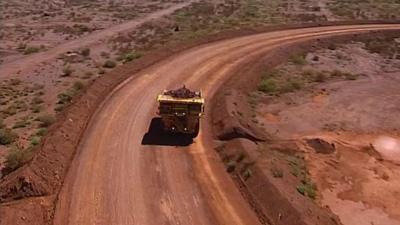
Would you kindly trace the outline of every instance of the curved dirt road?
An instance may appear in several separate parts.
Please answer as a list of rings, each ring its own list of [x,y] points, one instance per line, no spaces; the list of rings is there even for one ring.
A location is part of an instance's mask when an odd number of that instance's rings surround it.
[[[183,84],[195,89],[202,89],[208,102],[216,90],[233,71],[247,61],[273,50],[296,42],[329,36],[387,29],[400,29],[400,25],[351,25],[299,29],[259,34],[216,42],[191,49],[164,60],[142,71],[137,78],[126,81],[111,93],[94,116],[86,132],[59,197],[55,218],[55,224],[70,224],[77,225],[96,224],[159,225],[170,224],[195,225],[222,224],[237,225],[242,224],[255,225],[260,223],[225,172],[211,146],[212,141],[208,134],[209,128],[203,119],[202,132],[192,145],[173,147],[177,144],[185,145],[184,140],[164,140],[151,135],[146,135],[143,145],[142,141],[156,112],[155,96],[164,89],[175,88]]]

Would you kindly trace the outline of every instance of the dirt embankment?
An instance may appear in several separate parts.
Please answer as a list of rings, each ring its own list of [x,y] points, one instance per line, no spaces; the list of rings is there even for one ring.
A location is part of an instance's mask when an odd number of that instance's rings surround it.
[[[41,224],[50,223],[53,213],[54,203],[72,159],[76,152],[76,148],[85,129],[88,122],[106,96],[120,83],[130,77],[138,71],[151,65],[160,60],[184,50],[197,45],[226,38],[277,29],[277,27],[243,31],[228,32],[213,37],[175,46],[156,51],[132,63],[119,67],[108,74],[95,81],[91,86],[86,89],[84,93],[75,99],[73,104],[62,114],[58,117],[58,122],[51,127],[48,134],[35,154],[34,158],[28,164],[5,177],[0,184],[0,201],[3,203],[0,209],[1,223],[8,224],[12,221],[12,215],[21,216],[23,222],[33,224]],[[271,65],[283,60],[290,51],[287,49],[276,55]],[[300,50],[313,44],[309,43],[307,45],[303,44],[298,47],[293,47],[293,50]]]
[[[282,140],[275,138],[273,134],[260,132],[260,123],[255,116],[253,107],[255,107],[252,97],[249,93],[256,90],[262,75],[262,71],[269,70],[281,63],[287,61],[290,56],[301,54],[321,48],[332,46],[332,43],[342,43],[352,41],[366,41],[374,40],[378,37],[397,37],[399,32],[374,32],[366,35],[353,35],[331,38],[327,40],[321,39],[294,45],[288,48],[278,50],[236,71],[237,76],[232,77],[221,92],[213,99],[212,110],[212,121],[215,137],[223,142],[217,149],[228,170],[245,196],[256,211],[264,223],[291,225],[289,224],[341,224],[339,218],[328,208],[321,208],[310,198],[315,198],[316,193],[308,189],[311,184],[305,161],[298,146],[298,142],[294,140]],[[327,148],[328,152],[332,146],[328,143],[313,140],[318,144]],[[265,167],[266,163],[260,162],[267,157],[272,168]],[[285,175],[286,181],[282,181],[283,174],[295,175],[290,177]],[[260,140],[265,138],[265,142],[255,141],[255,137]],[[304,196],[300,195],[301,190],[305,192]],[[233,136],[232,131],[238,131]],[[270,121],[277,119],[270,117]],[[288,161],[290,166],[287,168]],[[300,182],[301,186],[297,186]]]

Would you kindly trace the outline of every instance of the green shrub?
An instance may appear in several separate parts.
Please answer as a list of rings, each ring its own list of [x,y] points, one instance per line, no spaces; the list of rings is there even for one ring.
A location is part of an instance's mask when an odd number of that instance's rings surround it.
[[[245,180],[249,179],[252,175],[252,173],[251,169],[248,168],[246,169],[242,172],[242,175],[244,179]]]
[[[1,129],[0,130],[0,144],[3,145],[7,145],[13,143],[18,137],[19,136],[10,129],[8,128],[3,128]]]
[[[316,197],[316,192],[317,188],[316,185],[309,180],[307,179],[308,180],[303,180],[301,184],[296,187],[296,188],[299,193],[312,199],[315,199]]]
[[[295,55],[291,56],[289,60],[294,64],[299,65],[306,65],[307,63],[306,58],[305,60],[305,55],[303,54],[297,54],[299,55]]]
[[[343,72],[339,70],[335,70],[331,72],[331,77],[343,77],[344,72]]]
[[[46,135],[47,133],[47,128],[39,128],[36,133],[36,135],[40,137]]]
[[[101,69],[99,69],[98,74],[102,74],[100,75],[105,74],[105,70]]]
[[[42,109],[43,107],[40,105],[34,104],[36,105],[32,105],[31,108],[30,108],[33,113],[39,113]]]
[[[41,139],[40,137],[36,136],[32,136],[30,142],[32,146],[35,146],[39,144]]]
[[[299,90],[303,87],[303,83],[300,80],[292,78],[293,79],[290,79],[286,82],[284,83],[280,89],[280,92],[283,93],[293,92],[294,91]]]
[[[25,48],[23,53],[25,54],[23,55],[28,55],[30,54],[39,52],[40,48],[35,46],[29,46]]]
[[[3,113],[10,116],[15,115],[17,112],[17,107],[16,109],[15,105],[11,105],[6,108],[7,109],[2,110]]]
[[[59,100],[58,99],[58,104],[63,104],[70,103],[73,97],[71,94],[72,93],[67,92],[63,93],[58,94],[58,96],[57,96]]]
[[[312,70],[307,69],[307,70],[302,71],[301,75],[307,79],[309,80],[314,78],[315,72]]]
[[[17,169],[26,163],[32,156],[32,149],[25,149],[27,150],[20,149],[14,146],[13,146],[6,157],[5,164],[5,169],[6,173],[9,173]]]
[[[243,161],[246,157],[246,153],[245,155],[242,151],[242,153],[240,153],[236,161],[239,163]]]
[[[103,65],[104,68],[113,68],[117,65],[116,62],[115,62],[111,60],[106,60]]]
[[[323,72],[317,72],[314,77],[314,81],[313,79],[314,82],[318,82],[320,83],[325,82],[327,78]]]
[[[78,91],[84,88],[84,86],[85,86],[83,82],[79,81],[75,81],[73,85],[73,89],[77,91]]]
[[[17,110],[22,111],[26,111],[28,108],[28,106],[26,102],[21,100],[17,100],[13,105]]]
[[[345,79],[350,80],[357,80],[357,79],[359,75],[350,73],[345,73]]]
[[[87,71],[87,73],[86,71],[82,77],[82,79],[88,79],[93,76],[93,73],[91,71]]]
[[[31,104],[35,104],[36,105],[40,104],[44,102],[42,98],[41,100],[41,98],[37,96],[33,98],[31,102]]]
[[[120,61],[123,61],[124,63],[129,62],[131,61],[139,58],[142,57],[142,53],[138,52],[129,52],[131,53],[127,53],[118,57],[119,62]]]
[[[226,168],[227,172],[231,173],[232,172],[235,170],[236,166],[236,161],[232,160],[230,161],[226,164]]]
[[[43,115],[38,117],[36,120],[40,122],[40,127],[48,127],[55,122],[55,120],[54,116],[50,115],[46,114],[48,115]]]
[[[274,80],[270,78],[267,78],[262,80],[258,87],[258,90],[265,93],[271,93],[276,91],[277,90],[277,86],[275,80]]]
[[[17,121],[12,128],[14,129],[17,128],[22,128],[27,126],[31,123],[29,121],[25,120],[20,120],[22,121]]]
[[[73,69],[70,69],[72,68],[68,65],[63,68],[63,72],[62,77],[66,77],[69,76],[73,73]]]
[[[273,177],[276,178],[282,178],[283,176],[283,171],[281,169],[274,167],[273,166],[270,170]]]
[[[9,80],[9,84],[13,86],[15,86],[20,84],[23,82],[19,79],[17,78],[13,78]]]
[[[89,56],[91,52],[90,48],[85,48],[80,51],[80,52],[82,56],[88,57]]]
[[[57,105],[54,109],[54,111],[59,112],[63,111],[65,107],[65,105],[63,104],[59,105]]]

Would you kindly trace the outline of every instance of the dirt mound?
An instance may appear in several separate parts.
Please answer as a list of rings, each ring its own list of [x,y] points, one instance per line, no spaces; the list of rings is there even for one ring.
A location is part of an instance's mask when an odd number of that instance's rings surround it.
[[[331,143],[323,139],[319,138],[313,138],[311,139],[307,139],[306,142],[310,147],[314,149],[316,153],[326,154],[330,154],[335,152],[336,151],[336,147],[334,143]]]
[[[0,224],[15,225],[24,225],[22,224],[36,225],[51,224],[53,216],[53,205],[55,200],[55,196],[49,196],[47,197],[41,197],[26,199],[4,204],[0,208]]]
[[[2,183],[2,192],[0,197],[0,201],[4,202],[22,198],[26,197],[39,196],[43,196],[49,194],[51,187],[47,186],[45,181],[44,181],[39,177],[27,168],[22,173],[9,178],[6,182]]]

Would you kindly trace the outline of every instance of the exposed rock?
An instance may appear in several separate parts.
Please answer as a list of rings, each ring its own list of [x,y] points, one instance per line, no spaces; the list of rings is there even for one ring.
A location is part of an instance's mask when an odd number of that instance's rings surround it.
[[[336,148],[334,143],[331,143],[324,140],[320,138],[315,138],[311,139],[307,139],[306,141],[308,145],[314,149],[317,153],[326,154],[330,154],[336,151]]]
[[[230,127],[227,127],[217,135],[218,139],[223,140],[230,140],[238,138],[244,138],[248,139],[252,141],[265,141],[265,138],[261,137],[259,137],[255,134],[249,130],[245,128],[238,126],[234,126]]]

